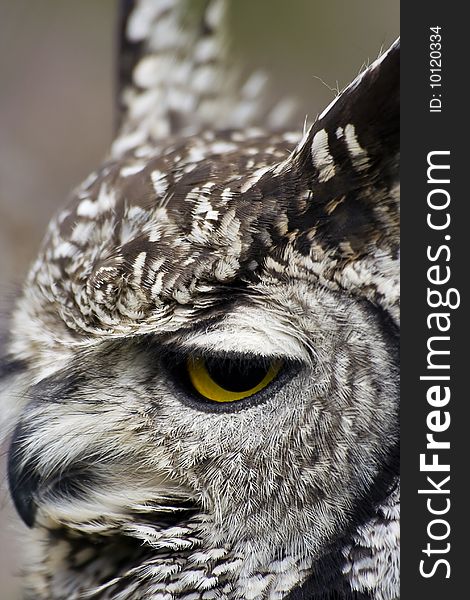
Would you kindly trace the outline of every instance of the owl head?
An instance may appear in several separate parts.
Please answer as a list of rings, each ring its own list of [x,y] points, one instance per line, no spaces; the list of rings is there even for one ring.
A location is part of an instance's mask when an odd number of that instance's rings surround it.
[[[398,412],[398,69],[399,51],[397,43],[348,86],[303,135],[250,128],[201,128],[195,133],[158,135],[129,126],[141,106],[130,111],[109,159],[76,190],[66,207],[52,221],[39,255],[30,272],[12,319],[11,339],[1,378],[10,425],[9,482],[15,506],[29,530],[31,553],[27,587],[35,598],[282,598],[306,585],[313,593],[337,593],[340,599],[378,587],[372,575],[387,572],[386,589],[396,589],[395,489],[397,484]],[[152,54],[139,59],[134,77],[141,77]],[[356,549],[366,557],[362,580]],[[160,130],[164,117],[152,115]],[[130,14],[131,32],[139,20]],[[132,103],[145,94],[136,89]]]

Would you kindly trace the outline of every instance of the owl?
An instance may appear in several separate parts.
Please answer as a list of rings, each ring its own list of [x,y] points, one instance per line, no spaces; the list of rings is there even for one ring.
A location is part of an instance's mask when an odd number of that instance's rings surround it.
[[[302,132],[289,129],[285,102],[276,104],[265,94],[262,74],[241,75],[225,50],[226,1],[206,0],[192,5],[189,17],[180,0],[139,0],[121,3],[117,134],[106,161],[76,189],[65,207],[54,217],[16,305],[0,371],[2,410],[9,442],[8,474],[10,493],[24,526],[24,597],[36,600],[393,600],[399,597],[398,385],[399,277],[399,46],[398,41],[367,68]]]

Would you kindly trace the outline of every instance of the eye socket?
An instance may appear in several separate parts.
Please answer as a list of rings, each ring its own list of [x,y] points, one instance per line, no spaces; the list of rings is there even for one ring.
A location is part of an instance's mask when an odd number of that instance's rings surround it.
[[[254,395],[269,385],[279,373],[283,365],[283,361],[276,359],[266,361],[253,358],[213,358],[189,357],[186,363],[186,369],[190,382],[195,390],[203,397],[209,400],[220,403],[229,403],[244,399]]]

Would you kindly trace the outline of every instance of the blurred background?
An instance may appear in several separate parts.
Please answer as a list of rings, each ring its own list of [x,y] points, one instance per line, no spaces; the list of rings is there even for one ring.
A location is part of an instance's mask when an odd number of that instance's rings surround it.
[[[106,152],[112,138],[115,29],[117,0],[34,0],[0,0],[0,321],[6,322],[9,311],[51,216],[63,203],[70,189],[79,183],[99,162]],[[372,60],[397,37],[399,29],[399,0],[255,0],[232,0],[230,26],[234,39],[233,51],[247,64],[267,69],[272,75],[275,87],[286,95],[299,96],[311,119],[335,97],[334,89],[344,87],[359,71],[364,64]],[[10,506],[6,485],[3,447],[0,466],[0,600],[19,600],[19,590],[21,553],[17,542],[24,528]]]

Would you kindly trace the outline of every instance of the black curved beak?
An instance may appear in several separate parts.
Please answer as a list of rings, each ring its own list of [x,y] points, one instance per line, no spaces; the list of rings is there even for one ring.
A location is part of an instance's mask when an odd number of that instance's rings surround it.
[[[23,426],[20,424],[15,431],[10,445],[8,457],[8,479],[10,492],[16,509],[22,519],[27,526],[31,528],[34,526],[37,510],[37,504],[36,500],[37,494],[40,484],[40,477],[37,473],[32,465],[22,464],[22,443],[25,433]]]

